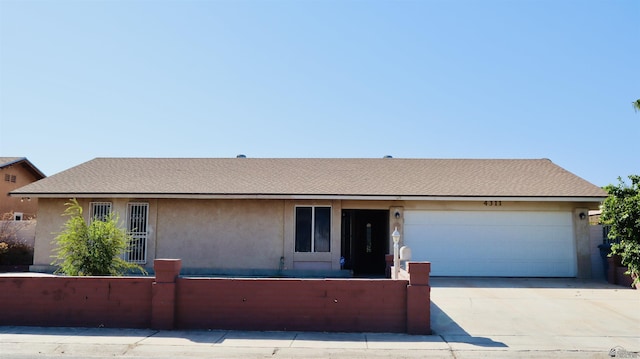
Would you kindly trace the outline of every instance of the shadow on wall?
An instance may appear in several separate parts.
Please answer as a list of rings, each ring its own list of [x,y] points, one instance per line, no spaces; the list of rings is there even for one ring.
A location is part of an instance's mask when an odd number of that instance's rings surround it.
[[[509,346],[501,342],[496,342],[490,338],[482,337],[476,337],[472,336],[461,327],[432,301],[431,302],[431,324],[432,334],[440,336],[445,342],[450,342],[465,343],[477,346],[491,348],[505,348]]]

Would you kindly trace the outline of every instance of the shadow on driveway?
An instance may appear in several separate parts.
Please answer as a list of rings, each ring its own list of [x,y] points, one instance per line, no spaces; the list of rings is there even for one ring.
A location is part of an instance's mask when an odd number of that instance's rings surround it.
[[[501,342],[496,342],[490,338],[482,337],[476,337],[472,336],[461,327],[435,303],[431,300],[431,319],[432,335],[439,335],[445,342],[454,342],[465,343],[477,346],[492,348],[507,348],[508,346]]]

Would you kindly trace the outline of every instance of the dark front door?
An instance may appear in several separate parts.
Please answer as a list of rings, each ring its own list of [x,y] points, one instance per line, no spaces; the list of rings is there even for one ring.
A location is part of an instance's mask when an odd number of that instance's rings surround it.
[[[345,259],[345,264],[344,268],[353,270],[354,275],[384,275],[386,267],[385,256],[388,252],[389,248],[389,210],[343,210],[342,233],[342,255]]]

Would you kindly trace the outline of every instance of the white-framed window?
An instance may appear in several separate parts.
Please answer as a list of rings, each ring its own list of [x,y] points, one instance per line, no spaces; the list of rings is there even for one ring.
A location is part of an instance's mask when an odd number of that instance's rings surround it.
[[[90,202],[90,220],[93,221],[95,220],[104,221],[108,218],[112,210],[112,206],[111,202]]]
[[[145,264],[147,260],[146,256],[147,252],[148,228],[148,222],[149,204],[142,202],[133,202],[128,203],[127,218],[127,230],[131,237],[131,241],[127,250],[124,256],[124,259],[132,263]]]
[[[24,217],[23,213],[21,212],[14,212],[13,215],[13,220],[16,221],[22,221]]]
[[[295,252],[330,252],[331,234],[331,206],[295,206]]]

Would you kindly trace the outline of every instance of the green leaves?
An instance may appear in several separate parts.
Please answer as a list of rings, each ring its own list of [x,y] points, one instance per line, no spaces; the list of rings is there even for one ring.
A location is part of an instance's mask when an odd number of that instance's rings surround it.
[[[53,240],[57,246],[54,252],[54,259],[53,265],[59,265],[58,273],[73,276],[121,275],[130,270],[135,269],[147,274],[140,266],[127,262],[119,256],[127,250],[131,238],[127,232],[117,226],[118,218],[112,214],[103,220],[94,219],[88,224],[84,221],[82,207],[75,199],[71,199],[66,205],[66,209],[63,215],[70,217],[65,224],[62,232]]]
[[[609,185],[604,188],[610,196],[603,202],[601,218],[604,225],[610,225],[609,238],[616,241],[611,247],[612,253],[620,255],[622,259],[622,264],[628,267],[630,273],[634,279],[634,284],[640,280],[640,175],[630,175],[631,186],[624,182],[622,178],[618,178],[619,182],[618,186]]]

